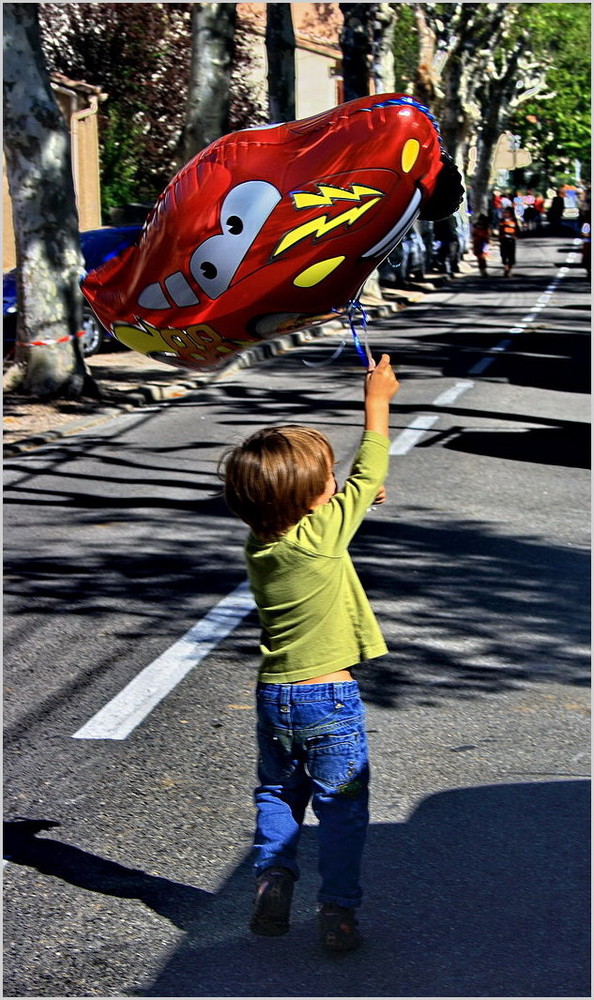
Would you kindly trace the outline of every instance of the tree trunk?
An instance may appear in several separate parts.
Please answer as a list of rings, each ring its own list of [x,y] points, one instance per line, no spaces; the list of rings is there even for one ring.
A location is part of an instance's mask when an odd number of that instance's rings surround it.
[[[295,41],[290,3],[266,3],[266,49],[268,65],[268,81],[269,115],[270,123],[294,120],[296,116],[295,93]]]
[[[188,91],[186,122],[181,144],[180,167],[213,141],[229,131],[229,86],[233,59],[236,16],[236,3],[193,3],[192,8],[192,41],[190,81]]]
[[[9,3],[4,5],[4,126],[7,172],[16,241],[18,302],[16,362],[22,373],[21,391],[43,398],[80,395],[87,391],[96,396],[96,387],[86,371],[77,336],[82,320],[82,298],[78,284],[84,265],[79,245],[78,219],[72,175],[69,133],[64,119],[55,101],[41,50],[36,3]]]
[[[340,35],[344,96],[344,102],[369,95],[372,76],[376,92],[385,92],[386,74],[391,72],[391,81],[392,87],[394,78],[393,67],[394,63],[390,45],[390,54],[386,54],[386,47],[391,36],[389,29],[395,22],[395,15],[388,4],[339,3],[344,21]],[[383,300],[377,269],[368,278],[364,288],[368,301]]]
[[[414,97],[426,106],[432,106],[436,95],[436,79],[433,64],[436,48],[436,36],[432,27],[428,22],[425,10],[425,5],[420,3],[414,3],[413,7],[419,36],[419,59],[414,82]]]
[[[396,21],[396,11],[393,3],[381,3],[370,5],[373,9],[372,24],[372,60],[371,73],[375,94],[389,93],[393,92],[395,87],[394,60],[393,46],[394,42],[394,29]]]
[[[493,156],[500,133],[498,122],[498,115],[495,121],[484,121],[477,143],[477,157],[475,170],[470,181],[470,187],[469,198],[472,209],[473,215],[477,216],[482,213],[488,213],[489,207]]]
[[[477,144],[477,167],[471,183],[471,198],[474,212],[485,211],[488,206],[493,157],[497,141],[506,124],[509,117],[517,81],[520,75],[519,67],[522,57],[524,45],[520,39],[515,49],[509,56],[506,65],[502,68],[500,78],[489,81],[482,95],[482,125]]]
[[[344,92],[344,102],[369,94],[371,45],[369,19],[370,15],[369,8],[374,5],[359,3],[343,3],[338,5],[343,15],[344,21],[340,36],[340,43],[342,51],[342,65]]]

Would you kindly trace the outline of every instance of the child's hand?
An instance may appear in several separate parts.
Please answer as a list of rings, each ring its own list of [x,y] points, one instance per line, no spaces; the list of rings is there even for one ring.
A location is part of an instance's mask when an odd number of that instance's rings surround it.
[[[377,495],[373,502],[375,505],[384,504],[387,498],[387,493],[384,485],[379,490]]]
[[[365,377],[365,396],[367,401],[376,400],[381,400],[387,402],[395,395],[400,386],[395,374],[390,363],[390,358],[388,354],[383,354],[378,364],[373,363],[373,367],[370,365]]]

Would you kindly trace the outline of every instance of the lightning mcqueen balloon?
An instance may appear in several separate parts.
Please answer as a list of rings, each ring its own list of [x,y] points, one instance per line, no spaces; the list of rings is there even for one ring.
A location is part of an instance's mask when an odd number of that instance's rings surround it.
[[[148,216],[137,242],[86,275],[81,288],[101,323],[128,347],[175,366],[201,370],[218,368],[249,345],[287,331],[303,328],[349,307],[369,275],[404,236],[416,218],[437,219],[453,214],[464,194],[458,172],[442,147],[438,126],[428,109],[404,95],[391,94],[356,99],[310,119],[227,134],[206,147],[173,178]]]

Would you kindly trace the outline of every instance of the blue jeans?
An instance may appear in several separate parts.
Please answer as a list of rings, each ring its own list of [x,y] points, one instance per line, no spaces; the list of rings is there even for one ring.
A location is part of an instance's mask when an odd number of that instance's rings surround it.
[[[287,684],[260,684],[257,691],[258,735],[258,778],[260,783],[255,792],[257,822],[254,842],[257,874],[272,865],[283,865],[298,878],[297,847],[305,812],[309,799],[318,821],[319,869],[321,880],[318,902],[333,902],[346,907],[358,906],[361,900],[360,867],[369,817],[368,806],[369,768],[363,706],[356,681],[337,683],[295,685]]]

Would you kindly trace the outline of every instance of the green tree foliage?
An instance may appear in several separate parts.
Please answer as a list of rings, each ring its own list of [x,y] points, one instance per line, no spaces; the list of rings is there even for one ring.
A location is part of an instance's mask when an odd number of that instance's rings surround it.
[[[108,97],[100,108],[102,203],[104,212],[133,200],[152,203],[174,173],[177,146],[184,123],[185,104],[190,68],[190,4],[172,3],[40,3],[39,7],[43,50],[50,69],[101,87]]]
[[[395,92],[412,93],[419,63],[419,39],[415,15],[411,4],[400,3],[393,5],[396,9],[396,19],[394,29],[394,70]]]
[[[229,101],[229,127],[233,132],[243,128],[252,128],[256,125],[267,125],[270,120],[268,113],[268,91],[266,77],[266,61],[264,43],[254,46],[254,34],[250,23],[244,16],[236,20],[235,27],[234,44],[235,56],[231,70]]]
[[[497,139],[503,130],[512,130],[533,155],[532,183],[544,187],[573,174],[573,160],[581,160],[583,177],[589,173],[591,131],[590,98],[590,5],[578,3],[465,3],[398,3],[394,45],[396,88],[408,91],[430,106],[441,123],[445,144],[465,172],[470,166],[472,150],[475,166],[469,185],[476,207],[484,203],[490,180],[490,166]]]
[[[519,5],[520,24],[529,34],[531,51],[540,57],[546,68],[546,85],[548,96],[537,95],[521,104],[513,116],[512,127],[542,166],[542,172],[549,180],[558,182],[573,176],[573,160],[581,160],[583,176],[589,176],[591,167],[591,5],[583,3],[535,3]]]
[[[230,89],[229,126],[231,130],[235,130],[264,125],[269,122],[267,81],[266,76],[266,61],[264,40],[258,45],[254,46],[254,36],[251,23],[244,16],[236,21],[234,37],[234,60],[231,69]]]

